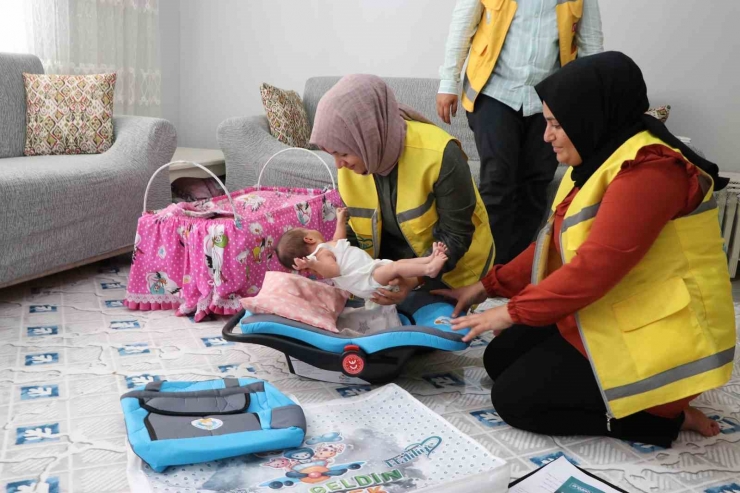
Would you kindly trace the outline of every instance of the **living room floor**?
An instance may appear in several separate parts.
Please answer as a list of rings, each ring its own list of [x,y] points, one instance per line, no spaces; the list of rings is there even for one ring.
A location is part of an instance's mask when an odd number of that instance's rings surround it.
[[[220,338],[226,317],[196,324],[169,311],[134,312],[122,307],[130,259],[121,257],[0,291],[0,422],[4,423],[1,439],[0,486],[8,493],[34,491],[31,486],[41,476],[48,477],[48,492],[100,493],[129,491],[126,474],[127,450],[119,396],[134,386],[154,379],[199,380],[236,376],[263,378],[306,404],[344,398],[371,390],[368,386],[350,387],[304,379],[290,374],[281,353],[259,346],[228,343]],[[481,365],[487,340],[462,352],[452,353],[438,352],[412,359],[396,383],[510,464],[513,477],[518,477],[563,454],[573,461],[630,492],[707,492],[740,491],[740,363],[740,353],[736,355],[734,379],[723,388],[703,394],[694,404],[721,422],[722,434],[710,439],[685,431],[671,450],[605,438],[541,436],[513,429],[501,421],[489,403],[491,382]],[[740,305],[740,284],[734,285],[736,320]],[[171,492],[193,492],[198,491],[172,484]]]

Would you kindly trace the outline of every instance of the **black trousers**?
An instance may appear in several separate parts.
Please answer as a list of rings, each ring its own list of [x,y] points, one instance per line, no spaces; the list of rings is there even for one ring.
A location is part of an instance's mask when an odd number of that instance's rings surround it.
[[[473,131],[481,162],[479,191],[488,213],[491,228],[496,247],[495,264],[505,264],[517,256],[533,241],[545,215],[547,207],[546,190],[553,178],[558,164],[551,145],[543,141],[546,123],[542,114],[524,117],[521,110],[516,111],[497,100],[481,94],[476,99],[474,111],[467,113],[469,126]]]
[[[514,427],[539,434],[571,436],[575,435],[606,436],[669,448],[677,437],[684,419],[683,414],[674,419],[662,418],[643,411],[621,419],[612,419],[608,430],[605,405],[588,360],[562,337],[555,326],[540,328],[515,326],[506,330],[489,344],[484,355],[484,367],[494,382],[491,395],[493,406],[504,421]]]

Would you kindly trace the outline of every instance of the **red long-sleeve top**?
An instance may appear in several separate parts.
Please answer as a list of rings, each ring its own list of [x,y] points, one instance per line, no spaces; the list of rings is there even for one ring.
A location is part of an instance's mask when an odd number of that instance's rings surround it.
[[[535,327],[556,324],[562,336],[588,358],[573,314],[604,296],[644,257],[668,221],[688,214],[700,204],[703,198],[697,169],[688,163],[677,153],[660,144],[641,148],[635,159],[624,163],[621,170],[606,190],[589,236],[571,262],[557,269],[537,285],[530,284],[535,245],[531,246],[508,264],[496,266],[482,281],[489,295],[511,298],[507,309],[515,323]],[[559,235],[564,217],[578,189],[574,189],[555,210],[553,240],[549,246],[560,255]],[[647,411],[663,417],[676,417],[694,397],[651,408]]]

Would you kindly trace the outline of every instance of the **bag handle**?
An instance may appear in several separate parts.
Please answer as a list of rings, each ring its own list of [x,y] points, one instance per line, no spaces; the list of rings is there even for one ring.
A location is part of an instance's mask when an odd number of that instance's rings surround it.
[[[180,161],[173,161],[162,166],[154,172],[149,181],[145,190],[142,215],[146,213],[147,209],[146,207],[149,191],[155,177],[163,170],[174,164],[187,164],[192,165],[204,171],[213,178],[214,178],[219,185],[225,192],[225,194],[231,206],[233,212],[235,225],[236,225],[237,229],[241,229],[241,219],[238,214],[230,193],[221,180],[212,172],[206,167],[196,162],[179,160]]]
[[[316,153],[310,150],[304,148],[294,147],[288,147],[290,148],[283,149],[277,152],[270,157],[262,168],[258,178],[256,187],[259,189],[261,185],[260,185],[262,176],[270,161],[281,153],[294,150],[306,152],[316,157],[324,166],[327,170],[329,174],[331,181],[332,185],[332,189],[336,189],[336,185],[330,168],[328,164]]]

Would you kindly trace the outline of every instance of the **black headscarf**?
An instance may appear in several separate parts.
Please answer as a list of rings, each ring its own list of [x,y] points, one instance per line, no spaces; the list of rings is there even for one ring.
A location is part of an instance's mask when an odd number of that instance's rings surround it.
[[[574,167],[571,176],[577,187],[582,187],[598,168],[626,141],[637,133],[646,130],[669,146],[679,149],[690,162],[703,170],[713,178],[716,190],[724,189],[729,180],[718,176],[719,169],[717,165],[701,157],[668,131],[664,124],[655,118],[645,114],[649,107],[646,86],[641,71],[632,59],[622,53],[611,51],[578,59],[568,64],[540,83],[535,88],[541,100],[545,102],[581,156],[583,163]]]

